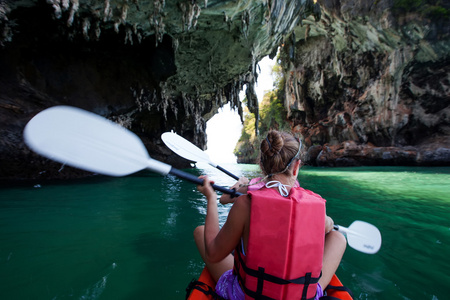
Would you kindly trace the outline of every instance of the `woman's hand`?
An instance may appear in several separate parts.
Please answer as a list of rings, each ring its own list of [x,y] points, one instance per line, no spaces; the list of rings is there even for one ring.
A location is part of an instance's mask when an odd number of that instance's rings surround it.
[[[239,178],[239,179],[232,188],[234,187],[234,188],[238,189],[241,185],[245,185],[249,183],[249,179],[243,176]]]
[[[325,234],[328,234],[332,229],[333,231],[334,226],[334,222],[332,218],[328,216],[326,216],[325,223]]]
[[[240,177],[238,181],[232,186],[231,185],[230,189],[234,189],[238,192],[245,194],[247,191],[247,187],[241,187],[241,185],[245,185],[249,183],[249,182],[248,178],[244,177]],[[222,194],[222,195],[220,198],[220,203],[223,204],[234,203],[234,202],[236,199],[236,197],[232,198],[230,195],[226,194]]]
[[[203,179],[203,185],[198,185],[197,188],[208,200],[212,199],[217,200],[217,195],[211,185],[214,184],[214,181],[210,181],[208,177],[209,176],[203,175],[198,178]]]

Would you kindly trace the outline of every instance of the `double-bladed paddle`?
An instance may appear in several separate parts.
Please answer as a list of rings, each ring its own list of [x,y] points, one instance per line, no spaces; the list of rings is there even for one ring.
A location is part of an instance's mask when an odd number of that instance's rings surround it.
[[[92,172],[112,176],[125,176],[146,169],[165,176],[171,174],[199,185],[203,185],[203,180],[191,174],[176,169],[169,165],[153,159],[149,155],[142,141],[133,133],[113,122],[93,113],[77,108],[66,106],[55,106],[39,113],[29,121],[24,130],[24,138],[26,143],[31,149],[39,154],[55,161]],[[355,221],[347,228],[337,225],[333,228],[347,235],[348,242],[351,247],[362,252],[372,254],[377,252],[381,246],[381,234],[375,226],[361,221]],[[213,184],[213,188],[218,191],[236,196],[243,195],[235,191]]]
[[[31,119],[24,129],[24,138],[27,145],[37,153],[48,158],[67,165],[96,173],[112,176],[125,176],[146,169],[162,175],[170,174],[200,185],[204,184],[202,180],[191,174],[176,169],[169,165],[153,159],[149,155],[142,141],[133,133],[117,124],[98,115],[78,108],[66,106],[55,106],[41,112]],[[218,191],[236,196],[241,194],[233,190],[213,184],[213,188]]]
[[[188,160],[196,162],[203,162],[207,163],[225,173],[230,176],[236,180],[239,180],[239,177],[231,173],[220,166],[211,161],[208,154],[184,138],[177,134],[173,132],[166,132],[161,135],[161,137],[166,146],[178,155]]]

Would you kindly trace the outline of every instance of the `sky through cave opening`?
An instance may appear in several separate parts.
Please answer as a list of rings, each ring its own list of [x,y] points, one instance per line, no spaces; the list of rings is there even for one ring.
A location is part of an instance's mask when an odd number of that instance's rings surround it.
[[[206,152],[214,163],[236,163],[236,158],[233,153],[234,148],[241,135],[242,125],[238,113],[230,108],[229,103],[222,108],[218,110],[220,111],[207,122],[206,132],[208,139]],[[257,83],[255,89],[259,103],[261,102],[265,93],[273,89],[274,78],[272,74],[272,70],[277,58],[271,59],[267,56],[259,62],[259,64],[261,71],[259,74]],[[240,99],[242,102],[245,97],[245,89],[240,94]]]

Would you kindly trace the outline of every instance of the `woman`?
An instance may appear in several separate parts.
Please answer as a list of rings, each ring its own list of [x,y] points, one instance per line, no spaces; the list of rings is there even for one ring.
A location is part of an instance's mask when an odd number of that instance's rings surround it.
[[[239,190],[249,193],[236,199],[222,228],[218,225],[217,196],[207,176],[201,176],[204,180],[203,186],[198,186],[198,190],[207,197],[207,212],[204,226],[197,227],[194,232],[194,237],[200,253],[210,273],[217,283],[216,292],[226,299],[244,299],[245,294],[253,298],[264,296],[277,299],[282,298],[318,299],[323,293],[323,289],[328,285],[340,262],[346,246],[346,241],[342,234],[332,230],[334,224],[332,219],[325,214],[325,200],[313,193],[297,186],[296,181],[301,163],[299,158],[301,143],[290,134],[271,130],[261,143],[260,164],[261,170],[265,176],[261,181],[264,186],[257,190],[250,186]],[[241,184],[249,181],[244,178],[237,183]],[[230,254],[235,249],[234,256]]]

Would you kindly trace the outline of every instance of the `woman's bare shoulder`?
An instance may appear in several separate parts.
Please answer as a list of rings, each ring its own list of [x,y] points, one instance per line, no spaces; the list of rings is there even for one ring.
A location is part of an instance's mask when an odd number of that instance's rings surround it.
[[[238,211],[242,213],[247,213],[251,210],[250,209],[251,200],[249,195],[242,195],[238,197],[234,203],[232,208],[230,211],[231,213],[231,210]]]

